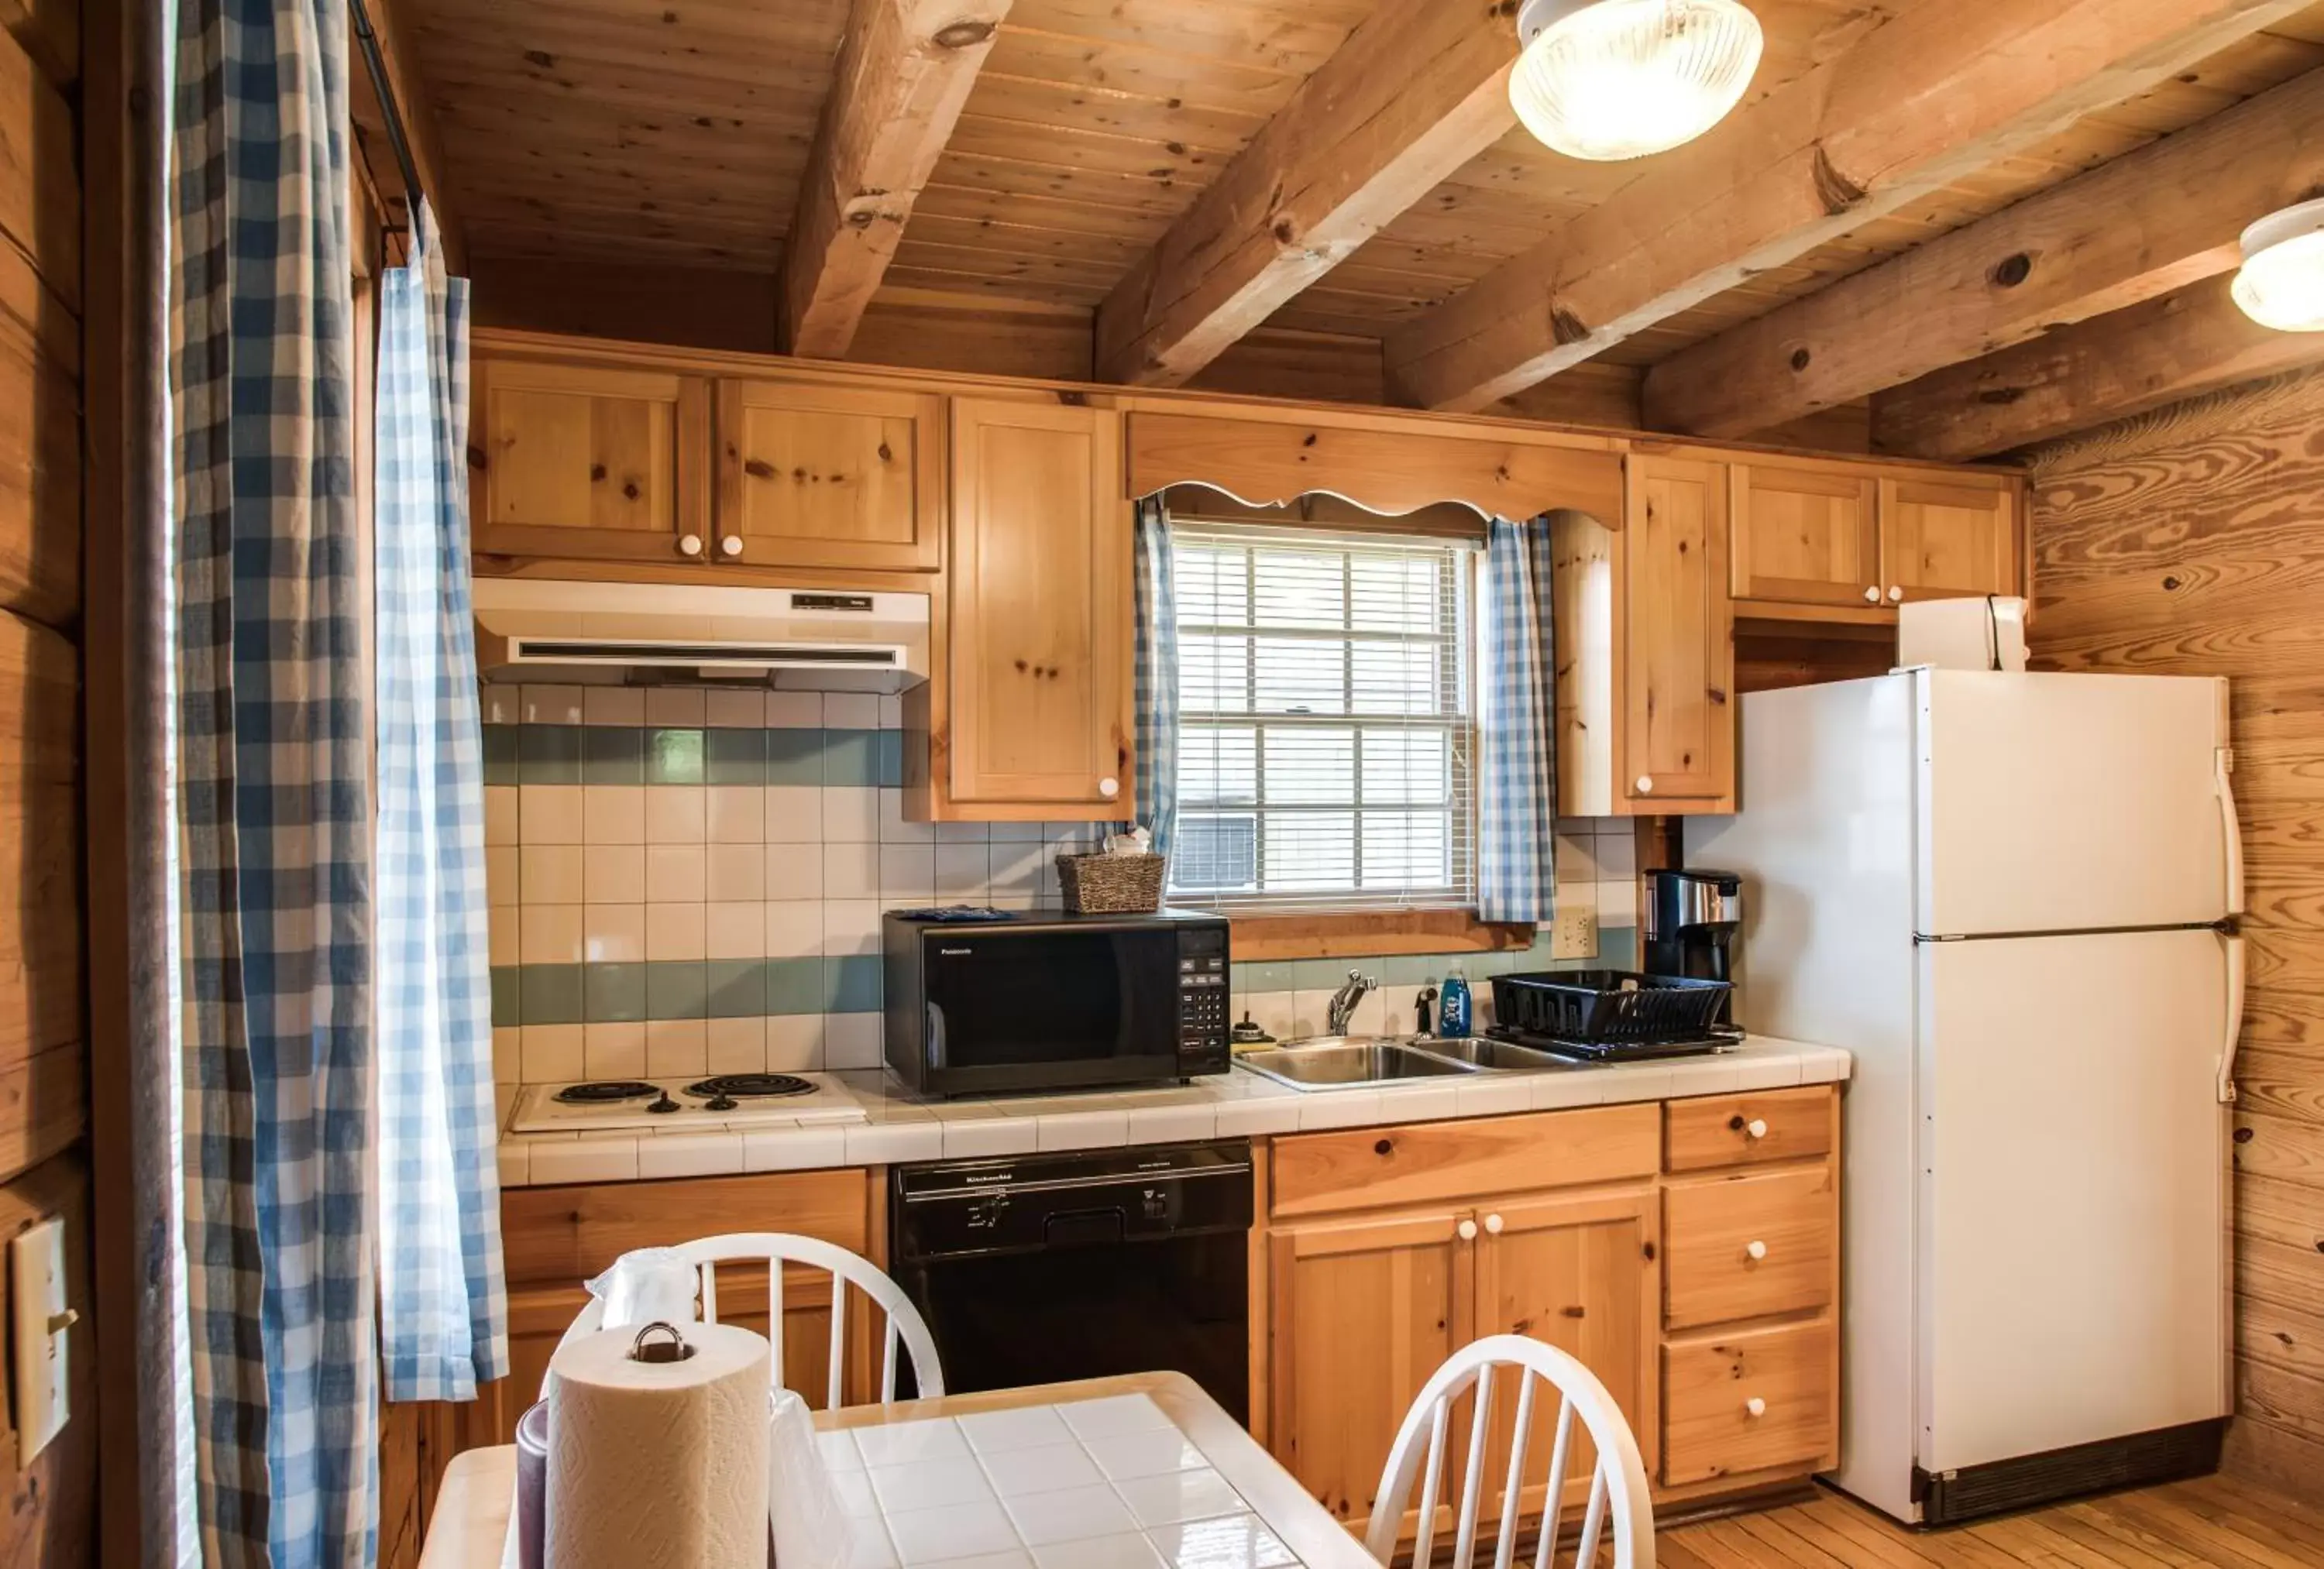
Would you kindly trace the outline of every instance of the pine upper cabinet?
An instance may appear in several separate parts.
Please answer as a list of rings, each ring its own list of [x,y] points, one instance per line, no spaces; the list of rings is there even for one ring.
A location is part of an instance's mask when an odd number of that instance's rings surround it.
[[[1884,599],[1890,603],[1935,598],[2020,592],[2015,484],[2005,475],[1898,473],[1880,481],[1883,549]]]
[[[948,803],[936,815],[1119,820],[1132,815],[1132,513],[1124,493],[1119,412],[1076,403],[953,399],[948,726],[932,736],[930,771],[940,776]]]
[[[1860,469],[1831,465],[1807,466],[1757,462],[1734,463],[1730,469],[1730,579],[1732,596],[1738,600],[1827,605],[1860,605],[1882,601],[1877,479]]]
[[[1272,1450],[1313,1496],[1339,1519],[1359,1528],[1370,1514],[1382,1466],[1410,1401],[1451,1351],[1472,1338],[1477,1218],[1471,1210],[1421,1207],[1347,1220],[1277,1226],[1269,1237],[1272,1341],[1268,1403]]]
[[[709,384],[706,379],[660,371],[559,363],[478,355],[474,365],[471,425],[472,510],[475,549],[480,553],[657,562],[703,557],[707,553]]]
[[[715,557],[722,562],[788,567],[932,572],[941,565],[943,399],[934,393],[732,378],[718,382]]]
[[[1735,729],[1731,606],[1727,567],[1729,500],[1726,463],[1699,458],[1633,453],[1628,460],[1620,555],[1617,701],[1620,710],[1615,787],[1619,810],[1635,813],[1733,811]]]

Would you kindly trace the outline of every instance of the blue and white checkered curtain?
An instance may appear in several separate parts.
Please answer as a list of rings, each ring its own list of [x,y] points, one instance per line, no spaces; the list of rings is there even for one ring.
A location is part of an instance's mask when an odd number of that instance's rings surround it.
[[[172,120],[171,345],[184,1093],[185,1216],[197,1502],[202,1560],[213,1569],[365,1565],[373,1559],[376,1511],[376,1355],[371,1214],[371,821],[364,665],[364,566],[355,497],[345,10],[334,0],[178,0]]]
[[[1137,822],[1149,830],[1155,851],[1167,854],[1175,829],[1180,702],[1176,604],[1169,522],[1160,500],[1148,497],[1138,504],[1135,540],[1135,665],[1134,694],[1137,753],[1134,781]]]
[[[423,204],[415,222],[410,263],[383,274],[379,329],[375,506],[378,829],[378,930],[382,1331],[387,1399],[471,1400],[478,1385],[509,1371],[495,1155],[480,723],[470,592],[465,451],[468,416],[468,283],[447,276],[431,216]]]
[[[1497,517],[1489,524],[1480,618],[1480,722],[1478,872],[1479,918],[1492,922],[1546,922],[1552,916],[1555,801],[1552,556],[1547,518],[1523,524]]]

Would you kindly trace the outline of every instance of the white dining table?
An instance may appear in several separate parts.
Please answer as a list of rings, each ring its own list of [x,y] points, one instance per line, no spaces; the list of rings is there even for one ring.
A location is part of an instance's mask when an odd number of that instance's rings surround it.
[[[855,1569],[1379,1569],[1359,1541],[1193,1381],[1176,1372],[1154,1372],[826,1411],[814,1417],[820,1448],[852,1519]],[[451,1461],[439,1487],[420,1569],[499,1569],[506,1546],[514,1490],[515,1448],[509,1445],[467,1451]]]

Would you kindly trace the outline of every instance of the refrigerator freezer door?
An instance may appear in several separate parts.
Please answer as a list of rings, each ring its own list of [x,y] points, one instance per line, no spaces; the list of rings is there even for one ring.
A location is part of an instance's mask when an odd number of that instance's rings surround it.
[[[2229,913],[2227,857],[2220,803],[2220,760],[2227,743],[2225,683],[2209,678],[1937,671],[1917,673],[1922,814],[1917,931],[1927,935],[2020,933],[2206,923]]]
[[[2206,930],[2184,930],[1922,944],[1918,1241],[1919,1463],[1932,1473],[2222,1416],[2230,1411],[2226,1115],[2214,1089],[2227,987],[2224,937]]]

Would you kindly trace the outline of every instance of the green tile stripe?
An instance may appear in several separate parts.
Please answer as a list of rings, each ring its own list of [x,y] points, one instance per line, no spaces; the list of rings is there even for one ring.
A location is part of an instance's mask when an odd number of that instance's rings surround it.
[[[642,727],[530,724],[484,726],[485,784],[674,784],[901,786],[902,731],[836,728],[749,729],[694,727]]]
[[[493,1022],[495,1027],[840,1013],[878,1012],[882,1005],[881,959],[876,955],[796,959],[495,966],[492,971]]]

